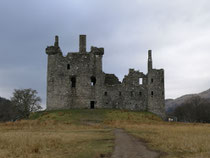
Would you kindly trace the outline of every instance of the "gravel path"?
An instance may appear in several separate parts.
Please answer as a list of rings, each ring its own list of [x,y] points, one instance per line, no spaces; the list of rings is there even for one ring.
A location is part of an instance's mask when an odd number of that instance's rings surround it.
[[[115,149],[113,155],[112,154],[111,158],[158,158],[160,155],[160,153],[153,151],[149,150],[145,145],[145,144],[139,141],[139,140],[132,136],[126,133],[124,130],[120,129],[115,129]]]

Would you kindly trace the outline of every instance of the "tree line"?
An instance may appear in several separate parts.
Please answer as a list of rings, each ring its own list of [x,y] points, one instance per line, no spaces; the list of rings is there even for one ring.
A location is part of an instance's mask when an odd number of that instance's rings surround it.
[[[176,118],[177,116],[178,121],[185,122],[195,122],[206,123],[210,123],[210,100],[202,98],[198,96],[195,96],[186,101],[182,104],[174,109],[173,114]]]
[[[0,121],[14,121],[20,119],[28,119],[31,112],[35,112],[41,110],[42,108],[40,104],[41,103],[41,99],[38,95],[37,97],[37,91],[29,88],[30,89],[15,89],[13,93],[13,95],[10,99],[7,99],[0,97]]]

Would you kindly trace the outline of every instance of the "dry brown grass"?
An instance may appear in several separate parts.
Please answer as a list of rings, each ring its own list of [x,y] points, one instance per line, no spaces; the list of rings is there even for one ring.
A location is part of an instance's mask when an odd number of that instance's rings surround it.
[[[107,154],[112,152],[114,143],[113,142],[114,137],[111,128],[123,128],[137,137],[147,142],[148,146],[153,149],[165,153],[160,157],[167,158],[210,158],[210,124],[174,123],[167,123],[162,121],[156,116],[149,113],[144,113],[121,110],[73,110],[67,111],[37,113],[34,117],[35,120],[22,121],[3,123],[0,124],[0,158],[11,158],[15,157],[24,158],[74,158],[99,158],[101,154]]]
[[[93,158],[100,157],[100,154],[107,154],[112,151],[113,143],[113,139],[112,132],[108,129],[104,129],[97,125],[93,126],[79,125],[65,124],[54,121],[44,121],[33,120],[29,121],[20,121],[13,123],[0,123],[0,158],[12,158],[16,157],[25,158],[66,158],[64,157],[73,158]]]
[[[147,142],[148,146],[154,150],[157,150],[163,153],[161,157],[166,158],[210,158],[210,124],[196,124],[188,123],[190,124],[182,123],[167,123],[163,122],[155,123],[135,123],[123,121],[116,121],[108,125],[119,128],[123,128],[129,132],[142,140],[142,139]]]

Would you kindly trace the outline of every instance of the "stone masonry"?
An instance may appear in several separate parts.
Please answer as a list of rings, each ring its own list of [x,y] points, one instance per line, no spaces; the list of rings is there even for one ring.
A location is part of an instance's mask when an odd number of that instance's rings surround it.
[[[46,47],[46,53],[48,56],[47,81],[47,110],[81,108],[87,108],[91,109],[98,108],[102,108],[125,109],[143,111],[149,111],[165,118],[164,75],[164,69],[157,70],[152,68],[152,51],[148,50],[148,71],[147,75],[142,72],[136,71],[133,69],[129,69],[128,75],[125,75],[122,82],[113,74],[107,74],[102,71],[102,58],[104,54],[104,48],[91,47],[90,53],[86,51],[86,35],[80,35],[79,44],[79,52],[71,52],[66,55],[68,56],[63,56],[60,48],[58,36],[56,36],[54,46]]]

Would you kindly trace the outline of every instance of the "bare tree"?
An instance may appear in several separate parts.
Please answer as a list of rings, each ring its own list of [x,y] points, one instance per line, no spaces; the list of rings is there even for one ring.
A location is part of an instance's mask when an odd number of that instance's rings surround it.
[[[29,88],[30,89],[15,89],[13,93],[13,97],[11,99],[12,103],[14,104],[17,109],[18,112],[20,116],[20,118],[28,118],[31,112],[35,112],[43,108],[40,106],[41,100],[41,98],[37,96],[37,91]]]

